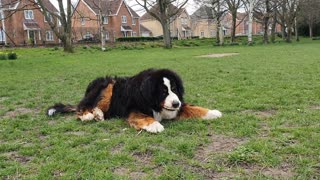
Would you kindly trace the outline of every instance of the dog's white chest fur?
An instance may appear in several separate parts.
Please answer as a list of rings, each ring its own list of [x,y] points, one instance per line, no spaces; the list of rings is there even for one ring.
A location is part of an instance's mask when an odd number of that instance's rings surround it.
[[[172,111],[162,110],[161,112],[157,112],[153,111],[153,116],[155,120],[160,122],[163,119],[173,119],[177,117],[178,113],[178,111]]]

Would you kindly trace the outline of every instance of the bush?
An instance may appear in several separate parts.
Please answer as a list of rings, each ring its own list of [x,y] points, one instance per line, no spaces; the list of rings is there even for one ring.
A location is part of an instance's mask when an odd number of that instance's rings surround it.
[[[1,52],[0,55],[0,60],[6,60],[7,59],[7,55],[6,54]]]
[[[320,37],[313,37],[312,40],[320,40]]]
[[[8,54],[8,58],[9,60],[13,60],[17,59],[17,54],[14,52],[9,52]]]

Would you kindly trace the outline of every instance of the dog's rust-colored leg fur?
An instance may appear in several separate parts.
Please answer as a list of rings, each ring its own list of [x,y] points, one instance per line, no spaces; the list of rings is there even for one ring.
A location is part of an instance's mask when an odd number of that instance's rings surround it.
[[[147,126],[153,123],[154,121],[155,123],[155,119],[152,117],[146,115],[142,113],[139,113],[134,112],[130,113],[130,114],[128,118],[128,122],[130,126],[138,130],[144,129],[142,128],[146,126]]]
[[[187,104],[186,104],[181,107],[181,112],[178,116],[177,119],[185,119],[196,118],[200,118],[206,116],[206,115],[208,112],[210,110],[202,107],[189,105]]]
[[[143,129],[147,131],[152,133],[156,133],[160,132],[164,130],[164,127],[157,121],[152,117],[149,116],[142,113],[132,112],[129,116],[127,120],[130,126],[136,129],[137,130],[141,130]]]
[[[96,107],[91,110],[92,109],[88,109],[83,112],[78,112],[77,114],[79,119],[83,121],[90,121],[94,119],[98,121],[104,120],[104,115],[103,113],[108,111],[110,106],[112,95],[113,87],[114,83],[110,83],[101,93],[101,100],[97,103]]]
[[[181,109],[180,113],[179,113],[177,118],[178,120],[185,119],[195,118],[208,119],[214,119],[218,118],[222,116],[221,112],[217,110],[212,110],[205,108],[197,106],[189,105],[190,104],[186,104],[182,106]]]
[[[102,96],[100,101],[98,102],[97,107],[98,108],[104,112],[107,112],[109,109],[111,101],[113,88],[114,84],[110,84],[106,87],[108,88],[105,88],[101,94],[101,96]]]

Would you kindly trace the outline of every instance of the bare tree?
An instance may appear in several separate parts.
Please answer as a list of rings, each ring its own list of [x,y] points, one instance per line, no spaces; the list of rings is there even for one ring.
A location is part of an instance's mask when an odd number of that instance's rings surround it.
[[[243,6],[243,1],[241,0],[225,0],[227,7],[230,12],[232,16],[232,20],[231,37],[231,42],[235,42],[235,35],[237,24],[237,17],[238,9]]]
[[[278,15],[280,19],[280,23],[282,27],[282,31],[283,37],[287,42],[291,42],[292,40],[292,34],[293,32],[295,19],[297,15],[299,3],[299,0],[280,0],[279,6],[280,6]],[[286,36],[283,35],[286,34]]]
[[[312,38],[313,36],[313,29],[316,24],[320,22],[320,4],[318,0],[301,0],[300,5],[300,9],[299,13],[300,17],[300,22],[303,23],[307,24],[309,27],[309,37]]]
[[[252,45],[252,30],[253,16],[254,8],[258,1],[259,0],[246,0],[244,4],[245,4],[247,10],[248,16],[248,45]]]
[[[189,0],[181,0],[183,1],[175,0],[136,0],[136,4],[137,3],[145,9],[147,13],[148,13],[157,20],[159,21],[162,27],[163,31],[163,36],[164,40],[165,48],[172,48],[172,45],[170,31],[170,23],[172,19],[170,18],[174,18],[174,16],[178,14],[186,4]]]
[[[49,25],[55,34],[61,41],[65,52],[71,53],[74,52],[73,44],[72,43],[72,31],[71,27],[72,21],[71,23],[72,9],[72,5],[71,0],[56,0],[58,4],[59,9],[59,13],[53,12],[48,9],[46,5],[46,4],[50,0],[30,0],[35,6],[39,6]],[[52,21],[51,18],[54,17],[58,19],[60,21]],[[63,3],[66,2],[66,4]]]

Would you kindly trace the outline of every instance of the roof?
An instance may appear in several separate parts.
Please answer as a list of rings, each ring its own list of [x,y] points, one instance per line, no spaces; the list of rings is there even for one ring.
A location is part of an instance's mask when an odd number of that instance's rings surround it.
[[[150,30],[141,24],[140,25],[140,31],[143,32],[152,32]]]
[[[6,10],[13,10],[17,9],[20,3],[22,4],[22,0],[0,0],[1,3],[3,4],[0,6]],[[58,11],[50,1],[51,0],[42,0],[42,1],[44,5],[48,10],[48,11],[53,12],[58,12]],[[34,3],[29,1],[30,0],[25,0],[23,3],[23,5],[35,5]],[[35,8],[39,8],[38,6]]]
[[[175,15],[177,16],[181,15],[183,11],[184,13],[185,9],[185,8],[178,9],[177,7],[171,4],[169,6],[169,12],[172,13],[173,13],[177,11],[179,12]],[[160,10],[159,4],[157,4],[153,6],[149,11],[154,13],[160,16],[159,12],[160,12],[159,8]],[[140,19],[142,20],[146,20],[153,19],[155,18],[151,16],[150,13],[146,12],[148,13],[146,13],[142,16],[141,17]]]
[[[20,1],[21,0],[2,0],[0,1],[1,3],[1,8],[8,9],[16,9]]]
[[[40,28],[39,24],[35,21],[33,20],[25,20],[23,23],[24,27],[24,30],[39,30]]]
[[[206,6],[202,6],[194,12],[191,16],[193,17],[191,18],[200,19],[213,19],[215,15],[213,13],[212,9],[210,7]]]
[[[121,27],[121,31],[132,31],[132,28],[130,26],[126,26],[124,25],[122,26]]]
[[[133,17],[138,18],[140,17],[132,8],[128,6],[128,7],[131,12],[133,16]]]
[[[42,1],[44,5],[47,9],[48,11],[53,12],[59,12],[55,7],[50,1],[51,0],[42,0]]]
[[[89,7],[90,8],[94,11],[95,14],[99,14],[99,7],[101,7],[101,10],[102,14],[107,15],[116,15],[118,12],[118,10],[122,4],[123,3],[127,4],[122,0],[83,0]],[[139,18],[139,16],[133,9],[128,6],[127,6],[129,11],[132,15],[134,17]],[[101,3],[99,6],[99,2]]]

